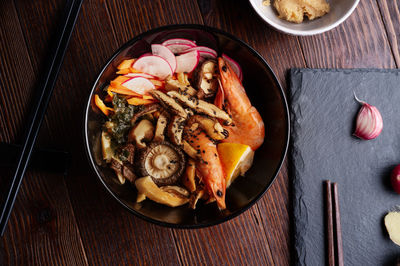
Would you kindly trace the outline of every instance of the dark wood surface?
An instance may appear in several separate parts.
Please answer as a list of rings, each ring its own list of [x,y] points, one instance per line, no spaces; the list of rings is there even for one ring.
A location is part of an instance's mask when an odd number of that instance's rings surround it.
[[[254,12],[247,1],[213,0],[150,0],[86,0],[82,7],[40,135],[38,146],[68,150],[73,155],[68,176],[29,171],[25,177],[4,237],[0,241],[0,265],[94,265],[146,264],[151,265],[206,265],[289,265],[291,252],[289,185],[290,173],[287,160],[273,185],[256,205],[238,217],[221,225],[199,230],[176,230],[160,227],[143,221],[127,212],[107,193],[88,166],[85,154],[81,127],[84,107],[91,85],[104,62],[121,45],[138,34],[155,27],[171,24],[186,23],[204,24],[223,29],[247,42],[265,57],[276,73],[285,89],[287,69],[294,67],[343,68],[361,67],[396,68],[400,62],[398,30],[400,26],[399,1],[373,0],[363,0],[348,20],[332,31],[317,36],[307,37],[289,36],[272,30]],[[58,23],[59,16],[65,4],[65,0],[27,1],[18,0],[0,1],[0,142],[19,143],[39,73],[45,60],[52,35]],[[4,184],[8,177],[6,169],[2,171],[0,184]]]

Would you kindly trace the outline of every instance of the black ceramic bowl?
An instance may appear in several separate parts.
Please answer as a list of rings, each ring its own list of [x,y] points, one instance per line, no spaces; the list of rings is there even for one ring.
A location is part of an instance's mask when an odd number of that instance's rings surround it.
[[[198,228],[217,224],[228,220],[242,213],[254,204],[266,191],[271,185],[279,171],[287,151],[289,134],[289,118],[286,100],[281,87],[275,75],[265,60],[253,49],[243,42],[231,35],[216,29],[199,25],[175,25],[158,28],[139,35],[121,47],[108,61],[102,70],[93,86],[87,106],[85,116],[85,141],[89,160],[100,180],[109,192],[125,207],[137,216],[154,223],[165,226],[180,228]],[[102,90],[116,75],[116,68],[122,60],[138,56],[150,51],[150,44],[158,43],[171,38],[184,38],[194,40],[197,44],[215,49],[219,54],[224,53],[239,62],[243,70],[243,84],[252,103],[259,111],[265,124],[266,133],[264,144],[256,151],[253,165],[244,178],[240,177],[227,189],[226,200],[227,210],[223,212],[219,211],[215,203],[204,205],[199,204],[197,210],[192,210],[186,206],[172,208],[146,200],[141,203],[136,203],[136,189],[128,182],[123,185],[119,184],[113,172],[106,166],[101,157],[100,137],[101,127],[106,118],[93,107],[93,95],[97,93],[102,94]]]

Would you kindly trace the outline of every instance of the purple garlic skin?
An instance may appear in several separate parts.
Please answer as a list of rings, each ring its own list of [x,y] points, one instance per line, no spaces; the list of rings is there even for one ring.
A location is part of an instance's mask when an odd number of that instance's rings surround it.
[[[382,131],[383,127],[383,120],[381,115],[379,111],[376,107],[364,102],[360,101],[356,98],[362,105],[362,106],[358,113],[356,123],[356,127],[355,131],[353,135],[361,139],[365,140],[369,140],[374,139],[379,136]]]

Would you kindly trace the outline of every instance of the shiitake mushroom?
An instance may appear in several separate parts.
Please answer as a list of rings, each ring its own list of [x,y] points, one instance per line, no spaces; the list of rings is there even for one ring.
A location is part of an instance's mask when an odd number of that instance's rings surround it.
[[[141,176],[150,176],[154,182],[159,186],[171,185],[178,182],[184,171],[186,160],[183,151],[178,147],[166,141],[160,142],[152,142],[144,149],[138,152],[136,159],[137,170]]]

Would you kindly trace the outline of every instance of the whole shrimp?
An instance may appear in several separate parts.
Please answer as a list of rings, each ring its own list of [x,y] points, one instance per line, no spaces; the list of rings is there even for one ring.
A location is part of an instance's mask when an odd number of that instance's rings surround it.
[[[221,58],[218,58],[218,62],[221,79],[221,90],[214,101],[219,108],[224,103],[232,116],[233,125],[223,127],[229,132],[229,136],[221,142],[248,144],[254,150],[261,146],[264,140],[265,131],[262,119],[255,107],[251,105],[250,101],[240,81],[229,65]],[[205,184],[210,195],[214,196],[217,202],[218,206],[221,210],[226,208],[225,201],[226,185],[225,178],[225,174],[221,164],[215,142],[210,139],[203,131],[198,129],[187,137],[191,145],[196,149],[200,158],[196,163],[196,168],[198,174]],[[222,99],[225,98],[226,102]]]
[[[245,90],[236,74],[229,65],[222,58],[218,58],[218,63],[223,93],[225,99],[224,104],[232,116],[233,124],[229,126],[224,126],[225,129],[228,130],[229,134],[228,138],[224,139],[223,142],[232,143],[238,143],[247,145],[251,147],[253,151],[260,147],[264,140],[265,132],[263,120],[257,110],[251,103],[247,95]]]
[[[216,200],[219,208],[222,210],[226,208],[225,201],[226,184],[225,181],[225,174],[220,161],[215,143],[206,135],[204,131],[197,129],[195,132],[188,135],[188,140],[191,144],[197,151],[199,158],[196,162],[196,169],[197,173],[204,183],[208,192],[208,194],[213,196]]]

